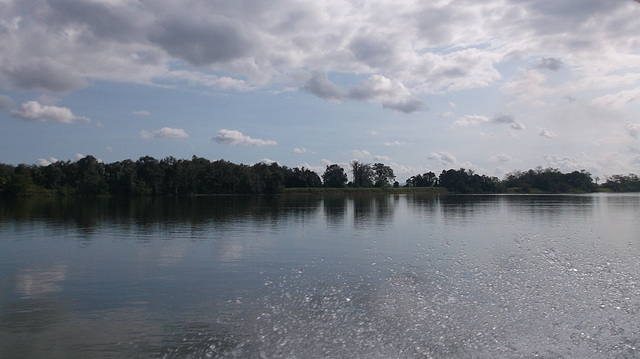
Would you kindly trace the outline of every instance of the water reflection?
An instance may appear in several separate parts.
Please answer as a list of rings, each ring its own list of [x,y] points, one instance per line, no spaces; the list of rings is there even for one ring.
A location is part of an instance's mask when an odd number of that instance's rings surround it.
[[[512,358],[547,357],[635,357],[639,356],[640,257],[640,196],[430,196],[406,195],[335,196],[300,195],[267,197],[235,196],[154,199],[71,201],[54,199],[0,203],[0,295],[0,357],[114,357],[219,358],[362,357]]]
[[[44,295],[62,291],[62,284],[65,279],[67,270],[64,265],[57,264],[49,268],[42,269],[28,268],[20,270],[16,276],[16,291],[21,295],[27,297],[39,297]]]
[[[398,196],[382,195],[357,195],[348,199],[347,206],[352,207],[354,224],[355,228],[365,228],[371,225],[384,226],[388,225],[393,219],[398,201]]]
[[[323,201],[323,208],[325,217],[329,226],[333,228],[341,228],[345,220],[346,215],[347,201],[347,197],[342,195],[336,194],[338,195],[330,195],[324,196]]]

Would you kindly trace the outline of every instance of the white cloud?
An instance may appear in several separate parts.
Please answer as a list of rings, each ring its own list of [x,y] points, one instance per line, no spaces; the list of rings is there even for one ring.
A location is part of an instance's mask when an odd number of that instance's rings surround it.
[[[374,137],[378,135],[378,134],[379,133],[374,130],[367,130],[366,133],[371,136]]]
[[[541,128],[539,133],[539,137],[540,136],[548,138],[554,138],[559,136],[554,132],[545,128]]]
[[[294,148],[293,153],[300,154],[306,153],[307,151],[307,149],[305,148]]]
[[[490,117],[479,115],[467,115],[454,122],[453,125],[454,128],[459,127],[469,127],[482,125],[489,124],[509,124],[512,129],[517,130],[523,130],[525,127],[521,122],[516,120],[513,116],[501,114],[495,116],[490,118]]]
[[[486,116],[476,115],[465,115],[465,116],[457,120],[453,124],[453,128],[460,127],[466,127],[477,126],[483,124],[487,124],[491,122],[490,118]]]
[[[264,158],[258,161],[258,163],[260,163],[270,165],[278,162],[276,161],[274,161],[267,158]]]
[[[315,72],[309,81],[304,85],[303,89],[310,92],[315,95],[326,100],[337,102],[339,102],[343,99],[344,95],[339,87],[330,81],[327,76],[326,72]]]
[[[168,63],[186,64],[206,75],[210,69],[227,72],[230,80],[246,79],[256,85],[265,84],[289,74],[291,69],[317,69],[322,72],[377,74],[411,85],[410,92],[436,92],[486,86],[500,79],[495,64],[509,59],[538,58],[538,67],[551,70],[569,62],[580,69],[581,62],[598,61],[604,65],[597,70],[607,71],[607,59],[616,59],[616,52],[634,51],[637,29],[630,6],[624,2],[613,2],[600,6],[562,1],[558,6],[541,6],[536,1],[466,3],[452,2],[411,2],[400,4],[384,2],[371,6],[348,0],[311,3],[284,0],[240,7],[201,0],[193,0],[188,8],[168,1],[156,6],[139,6],[130,1],[91,2],[71,0],[42,3],[38,11],[32,11],[35,1],[5,0],[3,33],[0,43],[4,44],[1,71],[14,86],[31,89],[40,88],[50,91],[66,91],[88,85],[87,79],[95,78],[148,83],[167,74]],[[336,99],[333,91],[321,92],[323,98]]]
[[[383,145],[386,146],[392,147],[393,146],[402,146],[406,144],[406,142],[404,141],[395,141],[391,142],[384,142]]]
[[[594,168],[594,163],[593,159],[588,156],[584,153],[580,153],[575,157],[565,156],[553,154],[547,154],[543,156],[543,160],[544,159],[548,167],[557,168],[564,172],[569,171],[581,170],[584,169],[590,171]]]
[[[189,137],[187,133],[182,129],[178,129],[166,127],[160,128],[162,129],[151,131],[147,131],[145,130],[141,131],[140,136],[145,139],[157,138],[170,139],[180,139]]]
[[[149,116],[150,114],[151,113],[145,110],[140,110],[138,111],[133,111],[134,116],[135,115],[142,116]]]
[[[52,157],[48,160],[41,158],[39,158],[36,162],[37,165],[40,166],[47,166],[58,161],[58,159]]]
[[[276,141],[269,140],[255,139],[244,135],[240,132],[236,130],[231,130],[221,129],[213,139],[218,143],[222,144],[231,145],[238,145],[261,146],[266,146],[277,145]]]
[[[553,89],[549,88],[546,77],[538,71],[534,70],[530,70],[522,73],[519,77],[508,82],[503,87],[504,91],[522,102],[537,106],[540,106],[546,103],[546,97],[554,91]]]
[[[392,158],[387,156],[377,155],[375,157],[374,155],[374,160],[377,161],[382,162],[391,161]]]
[[[565,66],[564,62],[560,59],[551,57],[546,57],[539,59],[537,63],[536,64],[536,68],[540,69],[544,69],[553,71],[557,71],[564,67]]]
[[[591,102],[593,105],[605,107],[610,107],[616,109],[620,109],[624,108],[628,104],[640,101],[640,87],[632,90],[626,90],[618,92],[614,94],[609,94],[593,99]]]
[[[406,113],[418,112],[427,110],[429,108],[420,100],[410,96],[410,92],[400,81],[389,79],[384,76],[375,74],[363,81],[357,86],[350,89],[347,95],[348,98],[356,100],[381,102],[383,107]]]
[[[209,74],[194,71],[182,70],[173,70],[158,77],[158,79],[173,82],[184,82],[190,85],[198,85],[205,86],[217,89],[228,89],[242,91],[246,91],[252,89],[252,86],[248,85],[245,80],[236,79],[226,76],[221,77]]]
[[[355,159],[362,159],[369,158],[371,157],[371,153],[369,151],[365,150],[352,150],[351,153],[351,157]]]
[[[457,166],[458,162],[455,156],[448,152],[431,152],[427,157],[427,158],[436,162],[444,166]]]
[[[512,157],[506,154],[496,154],[498,155],[491,156],[490,160],[492,161],[490,162],[505,163],[512,161]]]
[[[20,108],[12,111],[11,114],[15,117],[25,120],[48,122],[54,122],[66,124],[70,124],[77,121],[88,122],[92,121],[88,117],[74,115],[69,108],[47,105],[42,105],[38,102],[34,101],[29,101],[22,104]]]
[[[640,139],[640,124],[638,124],[629,122],[625,124],[625,129],[629,135],[635,139]]]

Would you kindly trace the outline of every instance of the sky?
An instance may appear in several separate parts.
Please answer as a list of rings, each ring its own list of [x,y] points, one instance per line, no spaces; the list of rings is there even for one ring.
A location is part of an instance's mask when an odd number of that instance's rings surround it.
[[[322,174],[327,165],[337,163],[347,168],[352,160],[390,165],[401,183],[408,177],[425,172],[464,168],[499,178],[512,171],[551,167],[566,172],[583,169],[601,179],[614,174],[640,173],[640,2],[631,0],[437,0],[429,1],[297,0],[0,0],[0,163],[45,165],[91,155],[106,163],[149,156],[189,159],[193,156],[249,164],[261,162],[308,168]]]

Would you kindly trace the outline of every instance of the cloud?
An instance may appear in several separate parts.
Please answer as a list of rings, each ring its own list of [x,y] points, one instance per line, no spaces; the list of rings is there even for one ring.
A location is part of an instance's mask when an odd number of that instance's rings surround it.
[[[70,109],[63,107],[48,105],[42,105],[38,102],[34,101],[29,101],[22,104],[20,108],[12,111],[11,114],[15,117],[25,120],[47,122],[54,122],[66,124],[70,124],[77,121],[88,122],[92,122],[89,118],[82,116],[77,116],[72,113]]]
[[[412,113],[425,111],[429,109],[424,102],[416,98],[407,98],[409,99],[395,100],[388,100],[382,102],[383,108],[390,109],[409,114]]]
[[[369,158],[371,157],[371,153],[369,151],[363,150],[352,150],[351,153],[352,158],[357,159],[362,159]]]
[[[562,171],[568,171],[581,170],[583,169],[588,170],[594,167],[594,160],[583,153],[579,153],[576,157],[565,156],[552,154],[547,154],[543,156],[543,160],[544,159],[548,167],[558,168]]]
[[[257,162],[260,163],[270,165],[276,163],[277,165],[277,161],[274,161],[267,158],[264,158]]]
[[[164,127],[158,130],[150,131],[143,130],[140,134],[141,138],[148,139],[154,138],[173,139],[180,139],[189,137],[187,133],[183,129],[179,129]]]
[[[347,97],[354,100],[367,101],[376,101],[382,103],[383,108],[390,109],[405,113],[410,113],[428,110],[428,107],[419,99],[410,96],[410,91],[399,81],[390,79],[380,75],[373,75],[363,81],[357,86],[350,88]]]
[[[506,154],[498,154],[490,157],[491,162],[506,163],[511,161],[512,159],[512,157]]]
[[[427,158],[436,162],[444,166],[455,166],[459,163],[458,162],[455,156],[448,152],[431,152],[427,157]]]
[[[639,139],[640,137],[640,124],[632,123],[629,122],[625,124],[625,129],[628,134],[635,139]]]
[[[521,72],[520,76],[508,82],[503,86],[503,90],[514,97],[520,102],[527,103],[537,106],[545,104],[545,97],[554,91],[548,87],[547,79],[540,71],[532,70]]]
[[[4,95],[0,95],[0,112],[6,111],[12,109],[15,105],[15,103],[13,99],[9,97]]]
[[[135,115],[142,116],[149,116],[150,114],[151,113],[145,110],[141,110],[139,111],[133,111],[134,116]]]
[[[323,99],[330,101],[338,102],[342,101],[344,95],[338,86],[331,82],[328,78],[326,72],[316,72],[310,80],[304,85],[303,89]]]
[[[590,102],[594,105],[604,107],[610,107],[616,109],[620,109],[624,108],[627,104],[640,101],[640,87],[632,90],[626,90],[618,92],[614,94],[608,94],[594,99]]]
[[[489,117],[478,115],[466,115],[453,123],[453,128],[460,127],[468,127],[491,123],[491,119]]]
[[[306,153],[307,151],[307,149],[305,148],[294,148],[293,153],[300,154]]]
[[[386,146],[390,146],[388,147],[395,146],[402,146],[406,144],[406,142],[404,141],[394,141],[392,142],[384,142],[383,145]]]
[[[478,115],[467,115],[454,122],[453,125],[454,128],[459,127],[470,127],[488,124],[510,124],[511,129],[518,130],[523,130],[525,127],[521,122],[517,121],[514,117],[510,115],[499,114],[493,117],[490,117]]]
[[[545,128],[541,128],[539,133],[539,137],[540,136],[548,138],[554,138],[559,136],[554,132]]]
[[[231,145],[237,145],[260,146],[266,146],[277,145],[276,141],[269,140],[255,139],[244,135],[240,132],[236,130],[231,130],[221,129],[213,139],[218,143],[222,144]]]
[[[348,95],[349,98],[357,100],[368,100],[401,97],[409,96],[409,92],[403,84],[398,81],[392,80],[380,75],[374,75],[361,82],[358,86],[350,88]]]
[[[3,48],[0,70],[10,82],[22,88],[64,92],[90,84],[90,79],[101,79],[150,83],[167,73],[167,68],[174,65],[193,67],[204,76],[211,70],[224,72],[233,80],[243,79],[254,85],[268,85],[301,69],[321,69],[328,73],[378,74],[402,82],[413,93],[431,93],[489,86],[502,78],[495,65],[514,59],[538,58],[538,68],[557,69],[565,57],[578,69],[591,60],[606,64],[597,68],[607,72],[609,59],[619,58],[618,54],[637,50],[633,36],[639,29],[626,2],[591,2],[577,5],[570,1],[560,1],[558,5],[548,5],[529,0],[510,2],[490,1],[470,4],[455,2],[412,2],[399,5],[388,2],[365,7],[356,1],[339,1],[332,5],[284,0],[272,2],[231,4],[198,0],[192,0],[189,6],[165,1],[144,6],[132,1],[100,1],[60,0],[43,2],[4,0],[2,32],[0,38]],[[339,98],[334,91],[323,92],[318,84],[309,84],[309,88],[330,99]]]
[[[512,129],[517,130],[523,130],[525,127],[522,123],[516,120],[513,116],[509,115],[508,115],[501,114],[497,115],[491,119],[491,123],[496,124],[509,124]]]
[[[8,79],[10,84],[19,89],[31,90],[35,89],[46,90],[54,92],[66,92],[87,86],[89,84],[78,75],[70,67],[45,58],[46,59],[39,59],[29,60],[25,62],[7,66],[2,68],[2,74]]]
[[[206,16],[205,13],[189,14],[179,12],[160,20],[149,30],[148,38],[151,42],[158,45],[168,53],[189,63],[196,66],[204,66],[232,61],[249,55],[252,49],[252,42],[250,38],[250,33],[241,23],[223,15],[214,15]]]
[[[553,71],[557,71],[564,67],[564,63],[561,59],[550,57],[545,57],[540,59],[539,59],[535,67],[539,69],[545,69]]]
[[[378,135],[378,132],[374,130],[367,130],[366,133],[371,136],[374,137]]]
[[[200,72],[184,70],[174,70],[158,77],[158,79],[167,81],[171,83],[177,82],[178,83],[182,82],[196,86],[200,85],[218,89],[228,89],[242,91],[251,90],[253,87],[247,84],[246,81],[239,79],[235,79],[228,76],[222,76],[222,77]]]
[[[374,156],[374,160],[377,161],[382,162],[391,161],[392,159],[391,157],[379,155],[375,155],[377,156]]]
[[[36,162],[37,165],[40,166],[47,166],[58,161],[58,159],[52,157],[48,160],[41,158],[39,158]]]

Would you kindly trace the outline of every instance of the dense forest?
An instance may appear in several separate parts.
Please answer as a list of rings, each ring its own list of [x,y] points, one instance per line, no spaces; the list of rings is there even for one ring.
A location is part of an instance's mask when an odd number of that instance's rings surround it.
[[[87,156],[77,161],[59,161],[45,166],[0,164],[0,196],[8,197],[39,195],[124,196],[167,195],[179,196],[201,194],[280,194],[288,188],[400,187],[391,168],[381,163],[370,164],[352,161],[348,170],[337,164],[328,165],[322,175],[303,167],[290,168],[274,163],[270,164],[260,163],[250,165],[236,164],[223,160],[212,161],[194,156],[189,160],[169,157],[159,160],[149,156],[141,157],[137,161],[125,160],[106,164],[91,156]],[[578,193],[593,192],[601,189],[619,192],[640,191],[640,178],[634,174],[609,176],[603,184],[597,185],[586,170],[563,173],[556,169],[539,167],[525,172],[517,171],[507,174],[504,179],[477,174],[467,168],[444,170],[438,175],[432,172],[415,175],[407,179],[403,187],[441,187],[455,193]],[[348,182],[347,170],[351,173],[352,181]]]

